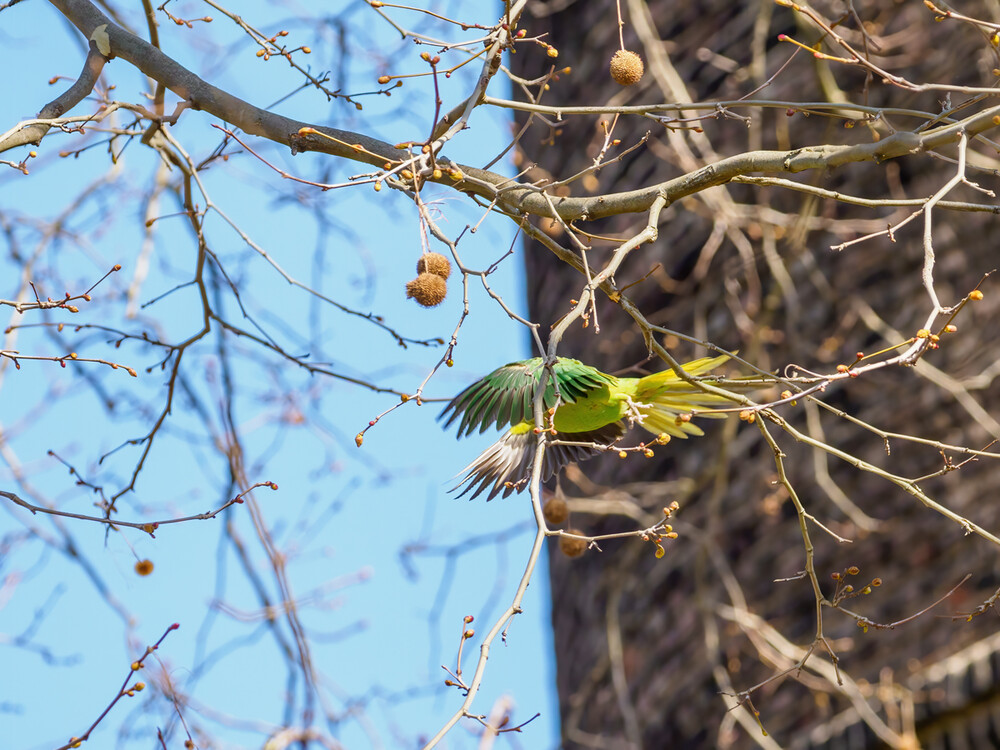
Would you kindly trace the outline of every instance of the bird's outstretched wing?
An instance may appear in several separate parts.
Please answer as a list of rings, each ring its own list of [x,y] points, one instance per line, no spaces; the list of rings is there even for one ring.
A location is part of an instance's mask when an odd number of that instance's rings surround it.
[[[444,426],[448,427],[460,417],[458,436],[469,435],[478,428],[482,433],[492,426],[500,429],[526,422],[534,423],[532,407],[535,390],[544,371],[544,361],[541,357],[505,365],[479,380],[457,395],[444,409],[440,418],[445,420]],[[616,379],[576,360],[560,358],[552,365],[552,375],[547,382],[543,398],[546,409],[556,404],[556,387],[564,403],[572,402],[594,389],[613,383]]]
[[[470,501],[488,489],[487,500],[491,500],[502,492],[503,498],[524,489],[530,477],[537,439],[533,429],[518,433],[511,429],[459,473],[464,475],[453,491],[465,485],[459,497],[471,492]],[[546,481],[570,463],[585,460],[601,452],[601,448],[590,445],[572,445],[555,444],[546,446],[540,481]],[[558,433],[558,441],[590,443],[600,446],[611,445],[625,433],[625,424],[619,421],[588,432],[574,433]]]

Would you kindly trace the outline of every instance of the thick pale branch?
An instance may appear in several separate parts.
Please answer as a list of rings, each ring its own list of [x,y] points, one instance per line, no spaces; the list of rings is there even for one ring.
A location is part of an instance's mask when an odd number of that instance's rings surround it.
[[[658,196],[670,202],[755,172],[768,174],[791,173],[832,168],[858,162],[880,162],[924,151],[932,151],[959,140],[963,131],[970,137],[996,126],[994,118],[1000,115],[1000,107],[990,107],[960,122],[921,133],[899,132],[873,143],[840,146],[824,145],[785,151],[754,151],[728,157],[689,174],[683,175],[660,184],[636,190],[584,198],[552,198],[548,200],[536,191],[518,187],[504,190],[502,203],[526,213],[551,217],[550,203],[564,222],[602,218],[623,213],[633,213],[648,210]],[[479,170],[468,170],[470,177],[480,177]]]
[[[657,197],[671,202],[751,173],[777,174],[830,168],[856,162],[877,162],[938,148],[957,141],[963,131],[970,137],[996,126],[994,118],[1000,115],[1000,107],[990,107],[961,121],[920,133],[899,132],[873,143],[836,146],[823,145],[786,151],[756,151],[735,155],[690,173],[659,184],[632,191],[588,197],[554,197],[542,194],[539,188],[521,186],[493,172],[458,164],[466,178],[453,183],[446,175],[439,182],[495,202],[507,212],[559,218],[565,222],[597,219],[620,214],[649,211]],[[112,56],[122,58],[178,95],[193,108],[203,110],[235,125],[247,133],[289,146],[294,152],[316,151],[380,167],[400,159],[400,152],[390,144],[356,132],[339,130],[296,120],[263,110],[207,83],[156,48],[116,25],[88,0],[48,0],[89,38],[97,27],[106,24]],[[321,134],[299,135],[302,128],[313,128]]]
[[[50,120],[58,118],[75,106],[90,94],[97,82],[106,62],[105,58],[92,45],[89,52],[80,75],[73,85],[58,97],[44,106],[39,113],[37,119],[42,120]],[[35,122],[12,134],[0,143],[0,152],[28,144],[39,144],[52,125]]]
[[[314,150],[369,163],[381,165],[388,159],[396,159],[400,154],[390,144],[355,133],[301,122],[263,110],[206,82],[152,45],[118,26],[88,0],[48,0],[89,39],[96,28],[105,24],[110,44],[111,56],[125,60],[153,79],[165,86],[195,109],[203,110],[237,126],[245,132],[290,146],[299,151]],[[315,136],[306,138],[296,135],[302,127],[312,127],[344,143],[339,143]],[[356,144],[369,153],[364,153],[351,147]]]

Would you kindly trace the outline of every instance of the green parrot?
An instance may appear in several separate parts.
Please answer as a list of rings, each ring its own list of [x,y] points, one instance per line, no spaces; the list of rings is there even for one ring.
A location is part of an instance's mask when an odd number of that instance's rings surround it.
[[[685,438],[704,434],[699,426],[678,416],[689,415],[692,409],[709,408],[730,402],[723,397],[702,391],[680,379],[671,369],[640,378],[614,377],[573,359],[556,358],[542,399],[546,410],[557,405],[557,386],[560,399],[551,421],[560,441],[608,446],[619,440],[633,423],[654,434]],[[440,416],[446,428],[459,419],[458,437],[470,435],[478,426],[480,433],[495,425],[497,429],[509,428],[502,437],[459,473],[465,475],[454,489],[465,486],[459,497],[472,490],[471,500],[489,488],[488,499],[522,490],[529,480],[536,442],[533,398],[545,368],[543,358],[534,358],[505,365],[465,389],[447,405]],[[593,445],[555,445],[546,446],[541,478],[544,482],[571,462],[583,461],[603,451]],[[709,372],[730,358],[726,355],[697,359],[682,366],[689,375],[696,376]],[[706,414],[698,416],[721,417],[725,414]]]

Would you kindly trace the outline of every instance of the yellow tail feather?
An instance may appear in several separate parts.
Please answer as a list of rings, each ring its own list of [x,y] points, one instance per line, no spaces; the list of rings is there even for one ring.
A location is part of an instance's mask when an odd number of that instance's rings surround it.
[[[654,434],[665,433],[674,437],[684,438],[704,435],[702,429],[691,421],[678,418],[690,414],[691,410],[708,409],[733,403],[727,398],[714,394],[708,393],[680,379],[671,368],[642,378],[638,382],[634,398],[636,402],[643,405],[639,409],[646,415],[640,426]],[[696,377],[707,373],[728,361],[729,355],[701,358],[683,365],[684,372]],[[725,414],[698,414],[699,417],[722,418]]]

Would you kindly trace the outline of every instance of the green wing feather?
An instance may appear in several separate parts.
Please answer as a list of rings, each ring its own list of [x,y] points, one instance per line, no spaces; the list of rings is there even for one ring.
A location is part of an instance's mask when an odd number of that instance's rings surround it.
[[[455,397],[444,409],[440,418],[445,420],[444,426],[448,427],[459,419],[458,436],[467,436],[478,428],[481,433],[492,427],[499,429],[534,420],[532,409],[534,394],[544,371],[544,359],[534,358],[505,365],[471,385]],[[558,358],[551,368],[552,376],[548,379],[543,397],[544,408],[550,408],[556,404],[557,387],[563,402],[573,402],[593,390],[616,382],[615,378],[573,359]]]

